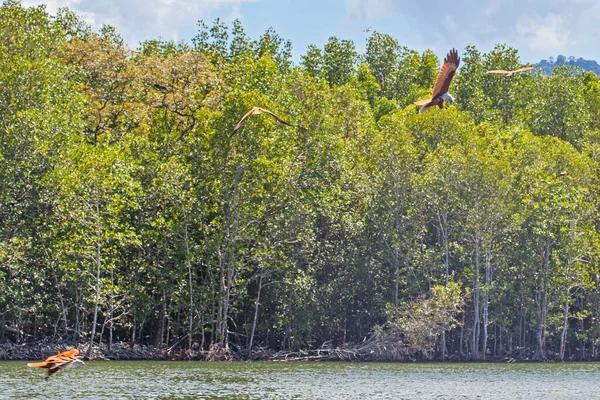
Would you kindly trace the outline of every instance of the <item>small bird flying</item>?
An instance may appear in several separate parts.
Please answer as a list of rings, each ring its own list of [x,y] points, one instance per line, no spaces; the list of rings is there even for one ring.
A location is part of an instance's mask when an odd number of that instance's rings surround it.
[[[527,66],[513,71],[509,70],[492,70],[485,72],[488,74],[494,74],[503,75],[509,77],[513,77],[518,73],[532,70],[535,66]]]
[[[362,31],[364,32],[368,32],[372,30],[372,27],[367,27],[367,28]]]
[[[31,368],[46,368],[46,380],[52,375],[62,369],[75,367],[77,366],[84,365],[84,362],[80,359],[79,352],[77,349],[74,348],[67,351],[48,357],[45,361],[36,363],[28,363],[27,366]]]
[[[231,135],[235,134],[238,130],[242,127],[245,120],[249,115],[266,113],[272,116],[279,122],[289,126],[293,126],[293,125],[287,122],[272,112],[266,109],[259,107],[255,106],[243,116],[235,127]]]
[[[423,113],[432,106],[437,106],[441,109],[445,100],[453,104],[454,98],[448,92],[451,81],[456,72],[460,63],[457,50],[453,48],[447,55],[442,66],[441,67],[434,85],[432,96],[430,99],[418,101],[413,104],[421,106],[419,113]]]

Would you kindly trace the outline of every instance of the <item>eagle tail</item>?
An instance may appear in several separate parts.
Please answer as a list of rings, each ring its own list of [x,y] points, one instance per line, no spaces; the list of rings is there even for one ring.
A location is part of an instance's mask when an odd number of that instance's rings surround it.
[[[27,363],[27,366],[31,368],[35,368],[38,367],[42,368],[47,367],[48,363],[44,361],[44,362],[31,363]]]
[[[430,99],[426,99],[424,100],[420,100],[413,103],[414,104],[419,106],[423,106],[430,102],[432,100]]]

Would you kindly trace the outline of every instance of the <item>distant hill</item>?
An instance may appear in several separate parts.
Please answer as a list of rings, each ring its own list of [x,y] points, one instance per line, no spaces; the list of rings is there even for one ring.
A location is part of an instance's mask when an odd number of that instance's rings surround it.
[[[562,55],[558,55],[555,60],[553,56],[542,60],[536,65],[550,75],[552,67],[568,65],[569,66],[577,66],[587,71],[592,71],[599,75],[600,75],[600,65],[594,60],[586,60],[582,58],[566,57]]]

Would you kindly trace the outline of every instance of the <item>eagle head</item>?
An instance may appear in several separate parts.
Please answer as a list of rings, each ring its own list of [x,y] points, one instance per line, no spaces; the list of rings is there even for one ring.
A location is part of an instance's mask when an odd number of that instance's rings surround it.
[[[441,94],[441,98],[445,101],[449,102],[451,104],[455,103],[454,102],[454,97],[448,93],[447,92],[442,95]]]

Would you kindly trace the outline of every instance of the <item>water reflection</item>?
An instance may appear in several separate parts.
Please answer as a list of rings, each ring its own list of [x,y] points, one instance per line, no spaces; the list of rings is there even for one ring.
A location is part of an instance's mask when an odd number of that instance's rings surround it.
[[[62,372],[46,382],[37,370],[28,369],[23,362],[0,362],[0,398],[32,399],[65,398],[94,399],[343,399],[529,399],[535,398],[554,399],[592,399],[600,387],[600,366],[594,363],[511,364],[420,364],[354,363],[306,363],[244,362],[222,363],[190,362],[109,362],[91,362],[80,368]]]

